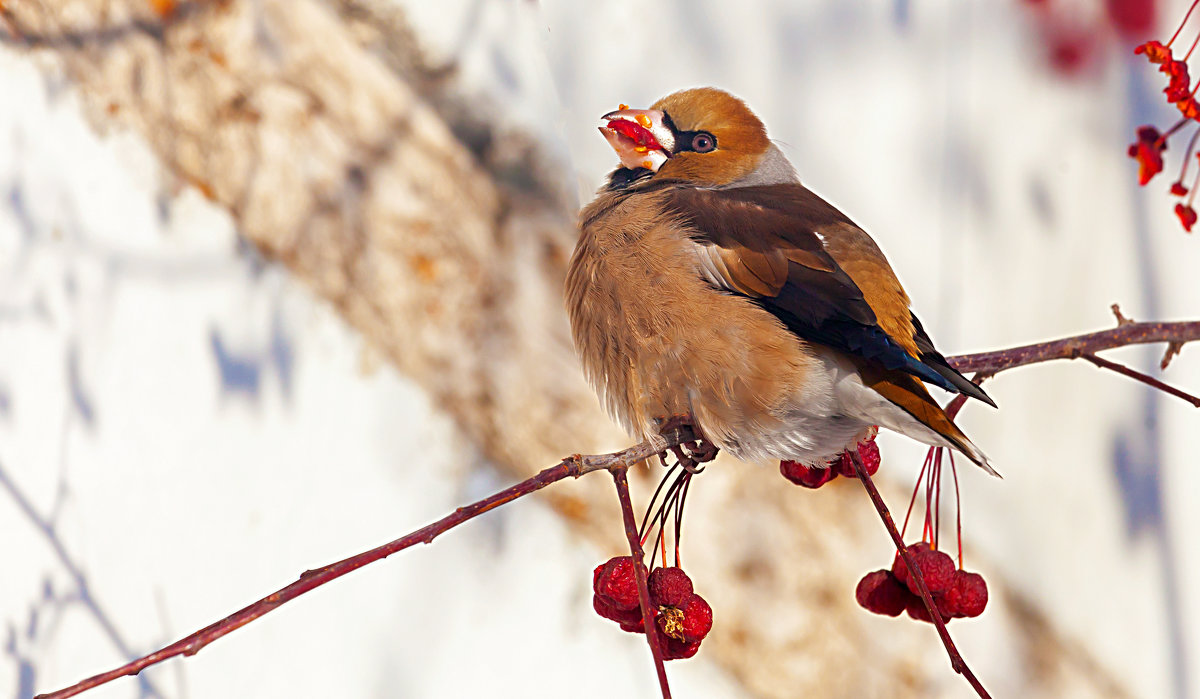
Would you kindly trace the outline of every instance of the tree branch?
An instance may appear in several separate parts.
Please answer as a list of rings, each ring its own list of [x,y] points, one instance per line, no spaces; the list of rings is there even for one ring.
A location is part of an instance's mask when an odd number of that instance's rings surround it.
[[[430,543],[439,535],[483,513],[569,477],[578,477],[593,471],[606,470],[615,474],[624,511],[629,492],[620,488],[628,466],[696,438],[686,425],[667,431],[661,439],[647,441],[618,452],[600,455],[572,456],[526,480],[465,507],[433,523],[386,544],[319,569],[304,572],[297,581],[215,623],[157,651],[53,693],[38,695],[39,699],[63,699],[124,676],[136,675],[143,669],[175,656],[193,655],[213,641],[313,589],[364,566],[419,543]],[[1057,359],[1086,358],[1108,369],[1103,360],[1096,361],[1095,352],[1133,344],[1167,342],[1171,348],[1200,339],[1200,321],[1145,323],[1126,322],[1114,329],[997,351],[948,358],[957,370],[979,372],[976,382],[1005,369]],[[877,491],[855,457],[856,468],[905,562],[913,569],[903,543]],[[956,671],[965,675],[981,696],[988,696],[956,650],[943,625],[938,628]],[[648,598],[645,594],[645,569],[640,568],[639,595],[646,624]],[[670,697],[660,655],[654,655],[664,697]],[[939,618],[920,577],[916,575],[927,607],[935,619]],[[1152,379],[1151,385],[1176,395],[1184,393]],[[641,542],[630,541],[636,559]],[[1135,376],[1143,382],[1150,377]],[[654,631],[647,625],[647,636]],[[631,509],[625,518],[632,519]]]
[[[948,362],[960,372],[982,372],[989,375],[1020,366],[1060,359],[1077,359],[1085,355],[1129,345],[1165,342],[1178,346],[1188,342],[1200,340],[1200,321],[1179,322],[1127,322],[1112,329],[1002,350],[950,357]]]
[[[482,514],[568,477],[578,477],[594,471],[606,470],[623,475],[628,467],[681,442],[694,439],[690,431],[685,428],[669,433],[662,442],[647,441],[615,453],[588,456],[574,455],[524,481],[464,507],[439,520],[388,543],[329,565],[302,573],[298,580],[230,615],[167,646],[112,670],[95,675],[67,688],[47,694],[38,695],[37,699],[65,699],[124,676],[137,675],[141,670],[173,657],[194,655],[210,643],[316,588],[362,567],[419,543],[428,544],[441,534]],[[669,696],[664,688],[664,698]]]

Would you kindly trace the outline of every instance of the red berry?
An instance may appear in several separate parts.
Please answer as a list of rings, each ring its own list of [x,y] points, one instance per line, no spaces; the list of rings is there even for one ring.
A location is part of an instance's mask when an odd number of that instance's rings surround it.
[[[615,607],[599,594],[593,595],[593,608],[599,615],[605,618],[620,623],[623,629],[628,624],[636,624],[638,630],[642,630],[642,623],[640,609],[636,609],[625,610]]]
[[[943,620],[947,623],[954,618],[960,618],[963,616],[960,612],[957,606],[957,600],[951,598],[948,589],[945,593],[935,596],[934,600]]]
[[[682,634],[684,642],[693,642],[698,644],[711,631],[713,620],[713,613],[710,605],[698,594],[692,594],[683,608],[684,613],[682,621]]]
[[[853,463],[848,452],[843,452],[830,462],[830,470],[834,471],[839,475],[846,478],[857,479],[857,474]]]
[[[891,571],[900,583],[907,585],[909,577],[909,571],[899,551],[896,552]],[[918,553],[929,550],[931,546],[926,542],[922,541],[917,543],[907,545],[907,548],[911,555],[915,558]]]
[[[595,577],[594,588],[595,593],[604,598],[611,605],[619,609],[631,609],[639,607],[639,598],[632,556],[622,556],[610,559],[604,566],[599,575]]]
[[[919,621],[923,621],[928,623],[932,623],[932,618],[925,606],[923,600],[919,597],[915,596],[911,596],[907,602],[906,609],[907,614],[912,618]]]
[[[1197,213],[1193,207],[1185,205],[1181,203],[1177,203],[1174,210],[1186,232],[1190,232],[1197,221]]]
[[[660,646],[663,652],[663,660],[687,659],[693,657],[698,651],[700,645],[700,641],[691,642],[678,640],[667,635],[660,630],[659,635]]]
[[[680,567],[660,567],[651,572],[648,579],[650,601],[653,606],[663,606],[682,607],[693,594],[693,584],[690,578]]]
[[[931,595],[937,595],[943,593],[953,582],[956,569],[953,559],[943,552],[930,550],[923,550],[913,555],[914,563],[920,571],[925,584]],[[913,576],[908,576],[906,583],[909,590],[915,595],[919,595],[919,589]]]
[[[868,475],[874,476],[878,471],[881,461],[881,455],[877,443],[872,439],[861,443],[857,446],[859,456]]]
[[[906,605],[911,595],[905,587],[887,570],[877,570],[866,575],[860,580],[856,589],[856,599],[859,605],[865,609],[874,613],[895,617],[905,610]]]
[[[813,489],[818,488],[833,479],[838,475],[834,468],[811,468],[799,462],[786,460],[780,462],[780,471],[785,478],[794,484]]]
[[[946,603],[952,608],[956,616],[971,617],[978,617],[984,610],[988,600],[988,594],[986,582],[980,574],[958,570],[954,578],[953,584],[945,592]]]

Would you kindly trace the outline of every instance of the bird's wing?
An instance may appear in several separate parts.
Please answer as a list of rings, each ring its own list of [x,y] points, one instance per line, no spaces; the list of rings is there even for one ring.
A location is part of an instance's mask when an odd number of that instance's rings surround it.
[[[668,209],[692,234],[703,271],[713,284],[748,297],[780,319],[798,337],[831,347],[888,372],[902,372],[952,392],[963,393],[994,405],[984,392],[952,368],[936,349],[909,308],[909,299],[876,243],[840,211],[798,183],[722,189],[701,189],[690,187],[663,187]]]

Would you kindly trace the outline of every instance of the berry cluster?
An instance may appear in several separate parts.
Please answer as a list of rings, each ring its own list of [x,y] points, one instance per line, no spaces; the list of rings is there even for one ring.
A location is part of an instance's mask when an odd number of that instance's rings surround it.
[[[658,639],[665,660],[686,659],[695,655],[703,639],[711,629],[713,619],[711,607],[702,597],[694,592],[691,578],[679,567],[659,567],[649,573],[648,583],[650,600]],[[593,607],[599,615],[618,623],[622,630],[634,633],[644,633],[633,559],[630,555],[613,558],[597,567],[593,576]]]
[[[811,467],[797,461],[780,461],[780,473],[792,483],[808,488],[818,488],[841,475],[848,478],[858,478],[849,452],[844,452],[823,467]],[[880,466],[880,453],[873,434],[864,441],[859,443],[857,447],[858,454],[868,475],[874,476]]]
[[[1178,29],[1165,45],[1158,41],[1147,41],[1135,48],[1135,54],[1145,55],[1150,63],[1159,66],[1159,71],[1167,77],[1167,84],[1163,91],[1167,102],[1179,110],[1181,119],[1163,133],[1153,125],[1139,126],[1136,133],[1137,140],[1129,146],[1128,153],[1139,165],[1138,183],[1143,186],[1164,169],[1163,154],[1167,149],[1168,139],[1182,128],[1200,121],[1200,100],[1196,99],[1200,82],[1193,84],[1189,74],[1188,62],[1198,42],[1194,40],[1187,52],[1180,59],[1174,55],[1171,47],[1186,25],[1197,4],[1195,0]],[[1178,179],[1170,186],[1170,194],[1180,198],[1188,196],[1187,202],[1179,201],[1173,209],[1183,227],[1190,232],[1197,221],[1197,213],[1193,206],[1196,188],[1200,180],[1194,181],[1190,189],[1184,182],[1200,131],[1193,131],[1183,159],[1183,164]]]
[[[964,617],[977,617],[985,610],[988,597],[986,582],[981,575],[958,569],[949,555],[931,548],[928,543],[921,542],[908,547],[914,561],[944,621]],[[856,589],[856,599],[859,605],[871,612],[894,617],[905,611],[911,618],[931,623],[932,619],[919,594],[919,588],[898,552],[890,570],[882,569],[867,574],[859,582]]]

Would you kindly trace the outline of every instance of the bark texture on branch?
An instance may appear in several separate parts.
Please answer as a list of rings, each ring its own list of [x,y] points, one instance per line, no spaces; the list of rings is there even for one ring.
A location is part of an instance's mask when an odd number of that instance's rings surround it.
[[[3,4],[14,33],[5,42],[64,72],[79,88],[94,123],[101,129],[129,129],[147,140],[168,171],[230,212],[244,237],[270,259],[280,261],[338,308],[381,354],[428,390],[492,460],[522,478],[566,453],[603,451],[621,442],[577,368],[560,299],[565,264],[574,241],[574,214],[549,179],[538,180],[537,150],[517,135],[492,133],[456,98],[448,74],[426,67],[400,12],[383,2],[316,0],[233,0],[176,4],[138,0],[34,0]],[[929,630],[914,624],[880,622],[854,607],[853,584],[865,569],[861,542],[887,543],[856,487],[823,489],[819,497],[786,486],[774,472],[717,466],[692,491],[688,525],[691,560],[721,620],[705,647],[759,696],[928,696],[929,682],[956,682]],[[996,685],[1002,695],[1035,686],[1044,694],[1121,696],[1119,686],[1025,605],[1008,626],[999,611],[988,620],[1022,652],[1039,659],[1027,676]],[[621,530],[608,488],[588,489],[581,483],[556,496],[556,505],[585,533],[617,547]],[[862,671],[847,671],[869,653],[872,660]],[[937,662],[913,662],[914,652]]]

